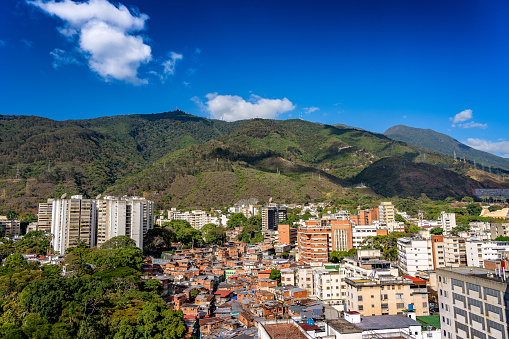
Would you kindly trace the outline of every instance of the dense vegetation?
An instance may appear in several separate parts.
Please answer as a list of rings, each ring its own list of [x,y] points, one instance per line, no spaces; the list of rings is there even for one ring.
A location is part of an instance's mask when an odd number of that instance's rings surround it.
[[[94,197],[99,194],[142,195],[157,202],[159,208],[176,207],[217,207],[230,205],[240,199],[255,197],[262,201],[291,202],[309,202],[338,197],[349,198],[361,192],[365,195],[416,197],[423,193],[437,200],[449,196],[459,197],[471,194],[471,188],[504,186],[493,178],[478,177],[484,184],[464,176],[470,168],[468,164],[454,164],[451,158],[430,152],[424,160],[421,149],[392,140],[383,135],[344,126],[328,126],[300,120],[281,121],[256,119],[231,123],[192,116],[179,111],[156,114],[115,116],[84,120],[55,121],[43,118],[24,116],[0,116],[0,210],[3,214],[10,210],[21,212],[36,209],[38,202],[67,193]],[[372,190],[349,188],[361,182],[368,184]]]
[[[89,248],[78,246],[69,250],[65,258],[66,276],[61,276],[62,268],[56,265],[45,265],[40,267],[35,263],[27,263],[20,254],[10,254],[0,272],[0,337],[5,338],[183,338],[187,331],[182,312],[171,310],[162,299],[158,290],[160,282],[149,280],[143,284],[140,278],[140,269],[143,262],[143,256],[140,249],[134,246],[134,241],[126,237],[116,237],[107,242],[100,248]],[[25,251],[30,246],[34,248],[44,248],[47,240],[42,233],[28,234],[24,245],[14,247],[14,251]],[[35,239],[40,239],[36,243],[28,244]]]

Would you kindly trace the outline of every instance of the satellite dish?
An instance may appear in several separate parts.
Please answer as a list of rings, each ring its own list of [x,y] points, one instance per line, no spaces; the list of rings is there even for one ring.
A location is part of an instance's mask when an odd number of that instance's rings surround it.
[[[98,195],[97,195],[95,199],[97,199],[97,200],[101,198],[101,194],[100,194]]]
[[[67,195],[67,193],[64,193],[61,197],[61,199],[65,199]]]

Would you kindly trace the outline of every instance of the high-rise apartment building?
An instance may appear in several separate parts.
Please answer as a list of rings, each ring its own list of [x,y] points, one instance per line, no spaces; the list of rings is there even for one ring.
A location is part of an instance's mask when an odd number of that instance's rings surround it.
[[[456,217],[455,213],[446,213],[443,210],[438,218],[438,227],[441,227],[443,230],[443,235],[448,235],[451,233],[452,229],[456,227]]]
[[[324,262],[328,262],[330,253],[335,250],[340,251],[347,251],[353,248],[352,241],[352,228],[349,220],[337,220],[322,219],[318,220],[312,220],[306,221],[305,226],[300,226],[298,230],[298,243],[299,247],[300,261],[305,262],[319,261]]]
[[[270,206],[262,207],[262,229],[265,230],[276,231],[278,228],[278,223],[287,220],[287,212],[286,207],[277,206],[277,205],[275,206]]]
[[[379,210],[379,220],[381,225],[385,226],[390,222],[394,222],[395,220],[395,215],[396,213],[394,205],[390,202],[381,202],[381,203],[378,210]]]
[[[20,220],[18,219],[10,219],[6,217],[8,216],[0,216],[0,236],[5,237],[19,236],[20,234]]]
[[[443,238],[445,262],[445,267],[453,267],[466,266],[467,264],[466,255],[465,238],[452,236],[444,236]]]
[[[281,224],[279,225],[278,226],[278,244],[281,245],[295,245],[297,242],[297,232],[298,232],[297,228],[293,228],[288,224]]]
[[[485,241],[467,240],[465,244],[467,262],[467,266],[472,267],[484,267],[484,260],[496,261],[505,260],[509,252],[509,242],[501,241]]]
[[[358,225],[373,225],[375,221],[378,221],[379,209],[377,208],[372,208],[374,209],[365,210],[361,210],[356,213],[357,214],[351,215],[350,214],[349,219],[353,224]]]
[[[52,242],[54,251],[64,254],[66,249],[74,246],[80,241],[84,242],[87,246],[92,247],[96,245],[96,239],[95,235],[97,222],[96,213],[96,204],[94,200],[88,199],[83,199],[81,195],[71,196],[71,199],[56,199],[52,201],[52,213],[51,232],[53,236]]]
[[[398,264],[403,273],[415,277],[418,271],[433,270],[433,257],[431,240],[420,238],[405,238],[399,238],[397,242],[398,260]]]
[[[39,230],[50,230],[53,236],[52,242],[53,250],[63,254],[67,248],[75,246],[80,240],[90,247],[101,245],[106,241],[116,236],[125,235],[133,239],[138,247],[143,248],[143,236],[154,225],[154,202],[135,197],[105,197],[101,199],[84,199],[78,195],[67,199],[50,199],[45,203],[39,205]],[[51,220],[47,219],[51,214]]]
[[[460,268],[440,268],[436,270],[438,282],[438,297],[441,321],[442,338],[447,339],[473,338],[494,339],[508,339],[509,292],[509,284],[504,272],[500,274],[494,271],[475,267],[462,267]]]

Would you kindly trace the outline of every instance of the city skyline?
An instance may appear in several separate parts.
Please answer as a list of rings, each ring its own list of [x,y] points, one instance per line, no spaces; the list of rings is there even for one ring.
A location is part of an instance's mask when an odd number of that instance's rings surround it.
[[[509,26],[505,18],[509,5],[504,2],[461,1],[414,3],[398,1],[323,2],[319,3],[293,2],[291,6],[284,2],[183,2],[133,1],[109,2],[105,0],[74,1],[8,0],[0,4],[0,58],[2,114],[37,115],[59,120],[139,113],[158,113],[178,108],[190,114],[229,121],[253,118],[289,119],[302,117],[306,120],[329,124],[340,123],[382,133],[388,128],[398,124],[435,130],[449,135],[475,148],[509,157],[509,142],[504,138],[508,119],[503,111],[508,101],[507,67]]]

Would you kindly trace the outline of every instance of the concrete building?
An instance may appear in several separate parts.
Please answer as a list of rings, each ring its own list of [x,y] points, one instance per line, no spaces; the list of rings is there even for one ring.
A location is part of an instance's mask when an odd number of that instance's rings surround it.
[[[0,236],[9,238],[15,236],[19,236],[20,234],[20,220],[18,219],[10,219],[6,217],[8,216],[0,216]]]
[[[392,222],[388,222],[386,226],[388,231],[388,233],[397,232],[405,232],[405,223],[403,222],[399,222],[396,221]]]
[[[37,230],[50,232],[51,230],[52,214],[52,205],[53,199],[48,199],[46,203],[39,203],[38,209],[38,213]]]
[[[276,231],[278,228],[278,223],[287,220],[287,214],[286,207],[279,206],[275,205],[276,206],[270,206],[262,207],[262,229],[267,230]]]
[[[485,241],[467,240],[465,244],[467,262],[467,266],[472,267],[484,267],[484,260],[493,260],[497,261],[502,260],[506,258],[509,251],[509,242],[497,241]]]
[[[299,267],[296,272],[297,286],[300,288],[304,289],[308,292],[308,296],[309,296],[313,295],[314,289],[313,272],[313,268],[311,267]]]
[[[379,207],[379,220],[381,225],[385,226],[390,222],[394,222],[395,220],[395,215],[396,213],[394,205],[390,202],[381,202],[380,206]]]
[[[509,236],[509,223],[492,223],[490,229],[491,235],[491,239],[494,240],[498,237],[500,236],[507,237]]]
[[[47,203],[39,205],[39,219],[41,223],[38,230],[47,230],[48,224],[48,215],[51,215],[50,230],[53,236],[52,242],[53,250],[63,254],[67,248],[75,246],[80,241],[84,241],[87,246],[91,247],[102,244],[113,237],[123,235],[128,236],[135,241],[138,247],[143,248],[143,236],[154,225],[154,203],[143,198],[133,197],[105,197],[101,199],[84,199],[80,194],[67,199],[48,199]]]
[[[441,321],[442,338],[451,339],[467,338],[508,339],[508,316],[509,285],[506,278],[499,276],[493,271],[475,267],[463,267],[461,268],[445,268],[437,269],[438,283],[438,297]]]
[[[290,227],[290,225],[286,224],[282,224],[278,225],[278,244],[281,245],[295,245],[297,242],[297,237],[298,229],[296,228]]]
[[[431,240],[420,238],[405,238],[399,238],[397,242],[398,260],[399,268],[403,271],[405,275],[416,276],[417,271],[423,271],[433,269],[433,257]]]
[[[443,210],[438,218],[438,227],[441,227],[443,230],[443,235],[449,235],[454,227],[456,227],[456,218],[455,213],[446,213]]]
[[[433,269],[446,266],[445,257],[443,236],[441,235],[431,235],[431,241],[433,257]]]
[[[84,242],[88,247],[92,247],[96,245],[96,228],[97,224],[96,209],[96,201],[89,199],[83,199],[81,195],[76,195],[68,199],[54,199],[52,202],[52,213],[51,232],[53,236],[52,243],[54,251],[64,255],[66,248],[73,247],[80,241]]]
[[[326,304],[331,305],[337,305],[342,310],[344,310],[344,302],[346,298],[346,286],[344,281],[345,275],[345,269],[340,265],[331,265],[329,266],[325,266],[321,268],[315,268],[313,271],[314,288],[313,295]]]
[[[346,277],[360,277],[367,278],[374,275],[398,275],[398,269],[393,267],[392,266],[391,262],[381,259],[381,251],[376,249],[362,249],[357,251],[356,257],[347,257],[343,259],[342,265],[344,268]]]
[[[364,240],[369,237],[373,237],[378,235],[377,231],[377,227],[374,225],[357,225],[353,227],[352,232],[352,240],[353,248],[362,248]]]
[[[138,248],[143,248],[143,237],[146,232],[153,227],[154,221],[154,203],[143,198],[133,197],[124,197],[120,198],[108,196],[96,201],[97,207],[97,245],[100,246],[106,241],[117,236],[126,235],[135,241]]]
[[[300,261],[309,263],[315,261],[328,262],[330,253],[335,250],[342,251],[347,251],[352,248],[352,229],[349,221],[345,220],[335,220],[322,219],[318,220],[312,220],[306,221],[306,225],[298,228],[298,241]]]
[[[445,264],[446,267],[454,267],[465,266],[467,265],[466,256],[465,239],[461,237],[447,236],[443,237]]]
[[[378,214],[379,212],[378,208],[373,208],[375,209],[363,210],[359,210],[356,214],[352,215],[349,215],[349,219],[352,223],[354,225],[373,225],[379,218]]]
[[[347,311],[358,311],[362,316],[379,315],[402,315],[405,310],[414,310],[417,316],[428,315],[428,294],[425,281],[421,279],[410,277],[382,276],[383,275],[369,278],[345,278],[347,290]]]

